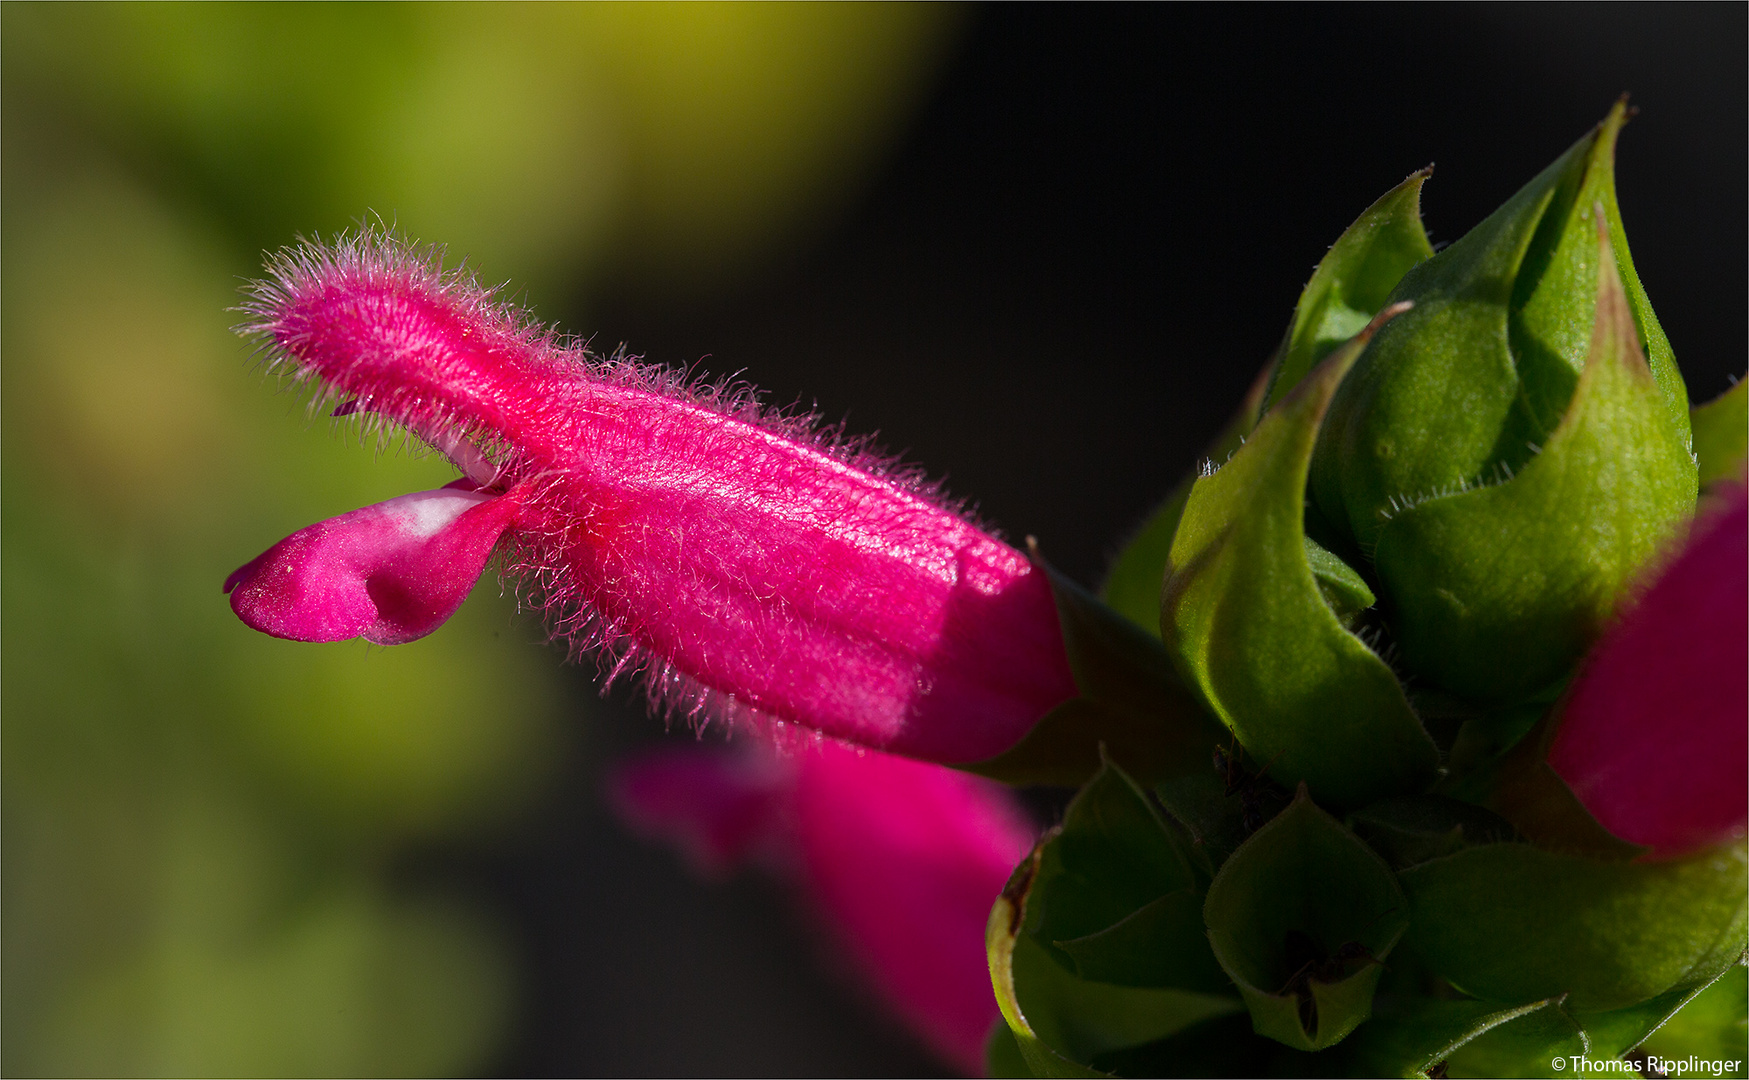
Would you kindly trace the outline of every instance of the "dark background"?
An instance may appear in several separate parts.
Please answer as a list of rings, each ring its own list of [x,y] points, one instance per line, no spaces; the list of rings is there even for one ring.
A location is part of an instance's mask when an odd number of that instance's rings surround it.
[[[1012,538],[1034,533],[1055,563],[1084,582],[1097,582],[1108,555],[1212,435],[1282,332],[1299,289],[1326,247],[1363,208],[1414,169],[1437,162],[1422,208],[1435,243],[1456,239],[1595,124],[1624,90],[1642,111],[1620,142],[1619,193],[1635,259],[1697,402],[1713,397],[1745,370],[1746,8],[1738,5],[993,6],[976,8],[955,56],[889,162],[849,214],[763,271],[701,301],[646,287],[632,274],[588,305],[595,340],[717,375],[740,373],[779,401],[807,404],[923,464]],[[598,806],[592,769],[579,761],[509,846],[428,851],[407,874],[461,884],[514,924],[527,982],[515,1038],[491,1070],[512,1074],[923,1074],[935,1068],[832,967],[779,891],[749,876],[718,887],[695,882],[668,853],[622,835]],[[592,761],[661,735],[636,705],[591,725]],[[575,670],[576,693],[590,694],[593,671]]]

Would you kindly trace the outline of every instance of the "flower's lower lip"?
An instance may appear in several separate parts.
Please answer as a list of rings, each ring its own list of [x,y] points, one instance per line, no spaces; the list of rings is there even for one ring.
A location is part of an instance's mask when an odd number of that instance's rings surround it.
[[[335,641],[358,637],[380,644],[399,644],[429,634],[450,617],[484,569],[500,537],[514,524],[517,500],[478,488],[466,478],[437,491],[417,492],[343,514],[297,531],[233,573],[224,583],[234,610],[247,625],[274,636],[303,641]]]
[[[480,489],[492,489],[500,478],[502,470],[477,446],[463,437],[439,431],[430,426],[403,419],[391,417],[404,425],[417,437],[440,452]],[[367,412],[379,412],[363,398],[350,398],[335,407],[329,415],[337,418]]]

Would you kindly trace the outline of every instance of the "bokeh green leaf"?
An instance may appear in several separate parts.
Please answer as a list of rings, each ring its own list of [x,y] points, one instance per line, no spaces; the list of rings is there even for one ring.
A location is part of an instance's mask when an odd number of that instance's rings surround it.
[[[1749,452],[1749,379],[1742,379],[1716,398],[1693,409],[1691,415],[1694,449],[1699,469],[1699,482],[1703,485],[1722,479],[1731,479],[1740,475]]]

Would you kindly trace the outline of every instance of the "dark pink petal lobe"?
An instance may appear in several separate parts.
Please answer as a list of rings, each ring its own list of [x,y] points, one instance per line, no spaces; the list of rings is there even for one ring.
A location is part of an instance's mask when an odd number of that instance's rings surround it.
[[[610,798],[622,818],[641,831],[667,839],[711,871],[748,852],[766,854],[804,889],[823,919],[885,1001],[930,1048],[965,1075],[983,1074],[983,1041],[998,1017],[983,944],[987,914],[1012,871],[1037,837],[1009,791],[996,784],[946,768],[823,739],[782,757],[760,744],[750,752],[694,747],[662,749],[618,767],[609,785]]]
[[[1675,856],[1743,835],[1749,809],[1749,625],[1749,510],[1743,486],[1735,485],[1718,506],[1698,520],[1687,546],[1642,598],[1593,650],[1571,691],[1548,760],[1600,823],[1621,838],[1650,848],[1652,858]]]
[[[232,574],[225,584],[234,611],[248,626],[274,636],[300,641],[327,642],[359,637],[378,644],[401,644],[431,633],[454,613],[479,577],[498,540],[515,516],[515,499],[454,487],[402,496],[318,523],[291,535]]]
[[[697,746],[666,746],[618,766],[609,777],[606,794],[617,815],[637,832],[668,841],[679,848],[696,869],[708,876],[719,876],[754,852],[782,842],[778,837],[787,820],[785,814],[793,785],[793,769],[767,754],[744,754]]]
[[[908,1024],[966,1075],[982,1075],[984,1040],[998,1015],[989,975],[984,936],[989,911],[1012,871],[1030,849],[1036,834],[1006,789],[985,780],[931,764],[831,743],[808,755],[799,775],[795,799],[797,828],[811,889],[871,978]]]

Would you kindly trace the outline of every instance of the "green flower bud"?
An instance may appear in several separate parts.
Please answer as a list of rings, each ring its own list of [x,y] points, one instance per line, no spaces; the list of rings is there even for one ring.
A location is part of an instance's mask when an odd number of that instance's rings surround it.
[[[1671,859],[1608,833],[1546,760],[1564,682],[1637,573],[1693,513],[1699,475],[1729,481],[1744,468],[1744,388],[1693,411],[1628,257],[1613,196],[1612,155],[1623,106],[1465,240],[1431,259],[1417,208],[1423,172],[1387,194],[1342,235],[1307,285],[1287,335],[1203,467],[1176,490],[1115,564],[1102,603],[1052,576],[1067,649],[1079,692],[1004,757],[972,767],[1011,780],[1090,780],[1008,884],[987,925],[990,971],[1006,1024],[990,1040],[991,1075],[1543,1075],[1552,1060],[1615,1059],[1669,1031],[1666,1051],[1740,1034],[1749,851],[1741,840]]]
[[[1379,332],[1333,399],[1314,454],[1309,483],[1316,507],[1343,537],[1371,555],[1407,667],[1446,690],[1481,701],[1513,701],[1563,679],[1608,616],[1623,585],[1692,510],[1696,483],[1685,388],[1628,255],[1614,193],[1612,149],[1627,110],[1619,104],[1602,124],[1470,234],[1404,276],[1391,298],[1416,305]]]

